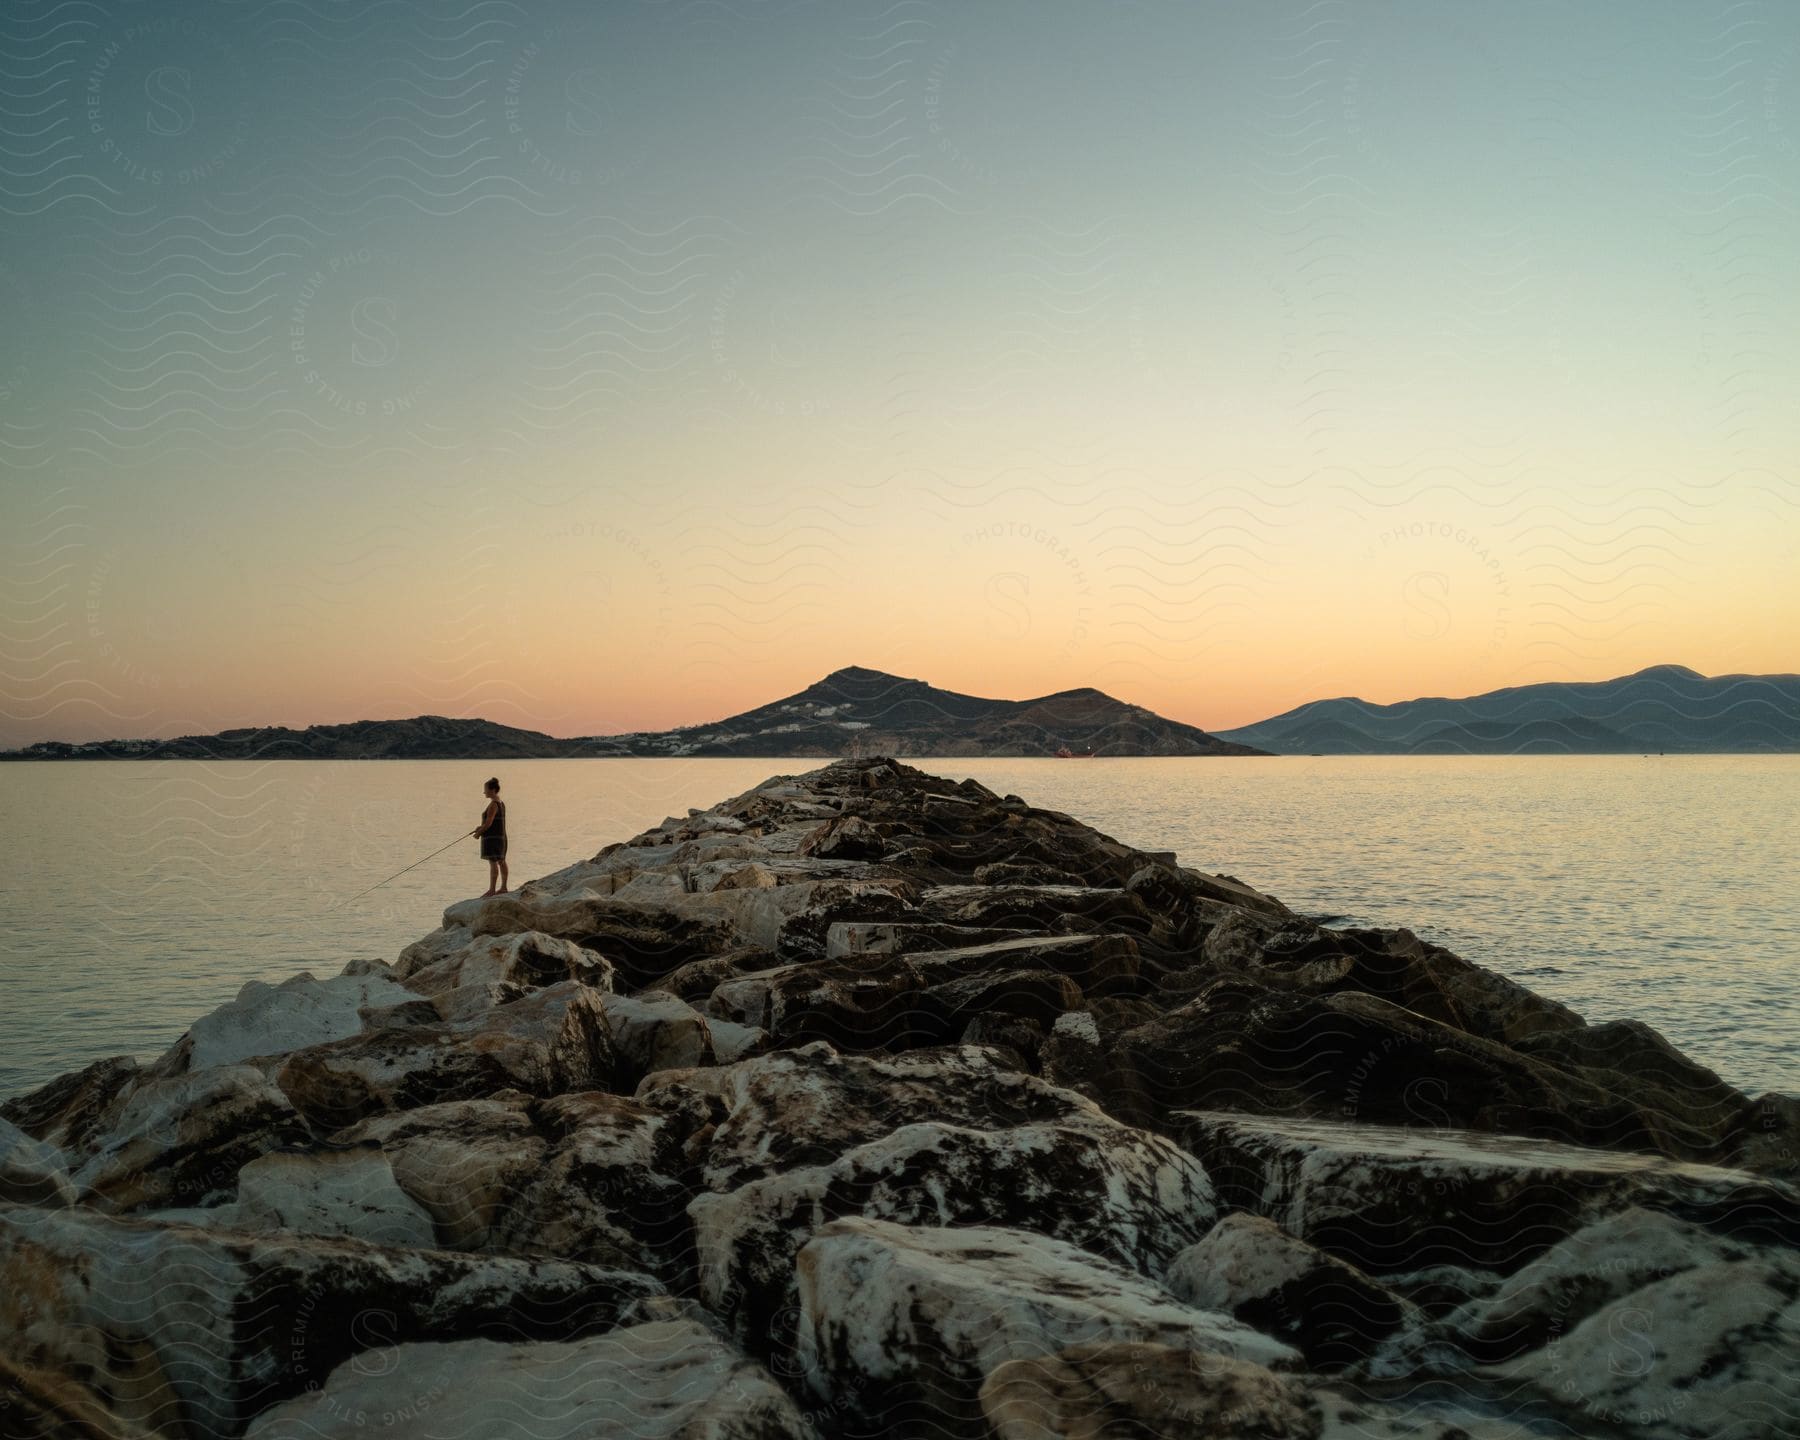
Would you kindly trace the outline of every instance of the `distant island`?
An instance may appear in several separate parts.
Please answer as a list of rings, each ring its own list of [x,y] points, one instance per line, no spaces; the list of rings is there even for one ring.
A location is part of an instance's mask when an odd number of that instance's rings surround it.
[[[1659,665],[1617,678],[1595,682],[1552,682],[1505,688],[1462,699],[1422,698],[1381,706],[1356,698],[1321,699],[1249,726],[1219,732],[1219,737],[1280,754],[1358,754],[1695,753],[1792,752],[1800,749],[1800,674],[1705,676],[1680,665]]]
[[[48,741],[0,753],[0,760],[129,759],[484,759],[646,757],[852,757],[874,753],[911,757],[1095,757],[1385,754],[1740,753],[1800,751],[1800,674],[1704,676],[1683,666],[1661,665],[1603,682],[1542,682],[1458,699],[1429,697],[1382,705],[1351,697],[1315,701],[1252,725],[1213,734],[1087,687],[1021,701],[977,697],[859,666],[836,670],[803,691],[720,721],[659,731],[565,738],[476,718],[428,716],[306,727],[254,727],[166,739],[120,739],[80,743]]]
[[[525,758],[846,756],[873,753],[910,757],[1045,756],[1253,756],[1267,753],[1250,744],[1228,741],[1087,687],[1020,701],[970,696],[864,667],[837,670],[801,692],[718,722],[660,731],[566,739],[484,720],[432,716],[331,725],[239,728],[212,735],[81,743],[41,742],[0,756],[12,760],[117,759],[273,760],[278,759],[521,759]]]

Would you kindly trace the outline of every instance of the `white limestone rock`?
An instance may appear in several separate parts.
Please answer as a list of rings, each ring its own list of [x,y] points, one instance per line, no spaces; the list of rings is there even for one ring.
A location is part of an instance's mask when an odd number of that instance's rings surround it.
[[[1009,1068],[1001,1051],[981,1046],[955,1046],[891,1055],[843,1055],[821,1041],[795,1049],[773,1052],[722,1069],[705,1082],[724,1100],[726,1115],[707,1147],[703,1177],[708,1190],[723,1191],[782,1170],[827,1163],[845,1152],[907,1124],[926,1121],[984,1129],[1074,1119],[1116,1124],[1090,1100]]]
[[[410,969],[403,979],[406,991],[433,999],[442,1018],[456,1020],[474,1017],[529,990],[574,980],[609,993],[614,987],[614,966],[601,954],[571,941],[534,930],[503,935],[475,937],[459,948]]]
[[[377,1144],[272,1152],[245,1165],[238,1175],[237,1227],[248,1230],[283,1230],[302,1235],[343,1236],[383,1245],[429,1248],[437,1243],[432,1217],[397,1185],[390,1163]]]
[[[417,972],[465,950],[473,938],[473,932],[468,925],[447,922],[438,929],[403,948],[390,970],[391,977],[404,981]]]
[[[1774,1260],[1741,1260],[1689,1269],[1618,1298],[1530,1354],[1493,1370],[1508,1380],[1526,1380],[1567,1409],[1597,1425],[1621,1427],[1644,1440],[1766,1440],[1793,1434],[1800,1400],[1800,1267],[1791,1253]]]
[[[1492,1293],[1471,1301],[1446,1318],[1441,1328],[1479,1358],[1495,1364],[1541,1347],[1557,1334],[1564,1334],[1606,1304],[1682,1271],[1757,1257],[1758,1248],[1656,1210],[1633,1207],[1582,1228],[1504,1279]]]
[[[1019,1231],[985,1227],[906,1227],[878,1219],[833,1220],[801,1249],[797,1263],[799,1302],[797,1360],[812,1391],[828,1402],[864,1412],[890,1402],[892,1389],[904,1389],[952,1414],[964,1412],[984,1379],[1007,1361],[1051,1354],[1072,1345],[1105,1340],[1144,1341],[1209,1351],[1267,1366],[1296,1366],[1299,1353],[1220,1314],[1191,1309],[1130,1271],[1060,1241]]]
[[[791,1309],[795,1253],[828,1221],[849,1214],[913,1225],[980,1225],[1012,1227],[1059,1238],[1143,1272],[1157,1269],[1207,1230],[1215,1216],[1212,1187],[1199,1163],[1163,1138],[1091,1115],[1060,1121],[986,1130],[934,1122],[911,1123],[847,1151],[830,1164],[763,1177],[725,1193],[704,1193],[691,1200],[702,1301],[747,1339],[768,1335],[774,1318]]]
[[[373,1118],[334,1137],[339,1144],[378,1143],[400,1189],[427,1211],[443,1244],[459,1250],[560,1257],[671,1274],[686,1246],[684,1207],[689,1191],[676,1177],[685,1167],[683,1122],[625,1097],[589,1091],[542,1100],[511,1091],[488,1098],[435,1105]]]
[[[371,1143],[380,1147],[398,1187],[427,1213],[441,1242],[450,1249],[474,1252],[488,1250],[509,1226],[519,1198],[544,1170],[551,1147],[532,1120],[528,1097],[519,1092],[504,1092],[496,1096],[430,1104],[369,1118],[333,1136],[333,1143],[348,1146]]]
[[[760,1053],[771,1041],[767,1031],[759,1027],[742,1025],[732,1021],[708,1017],[708,1030],[711,1038],[714,1060],[721,1065],[728,1065]]]
[[[275,1080],[297,1109],[320,1130],[339,1129],[373,1113],[490,1094],[507,1087],[544,1095],[611,1085],[616,1067],[600,991],[579,981],[566,980],[466,1020],[442,1025],[385,1029],[294,1052],[283,1064]]]
[[[195,1021],[184,1038],[150,1069],[153,1075],[177,1074],[283,1055],[308,1046],[326,1043],[362,1032],[362,1010],[383,1008],[413,998],[400,983],[385,973],[342,974],[322,981],[303,971],[276,985],[254,980],[245,983],[235,999]]]
[[[233,1189],[240,1166],[269,1150],[305,1139],[305,1127],[284,1093],[257,1068],[221,1065],[140,1083],[130,1093],[71,1178],[83,1203],[112,1212],[203,1203],[210,1196]]]

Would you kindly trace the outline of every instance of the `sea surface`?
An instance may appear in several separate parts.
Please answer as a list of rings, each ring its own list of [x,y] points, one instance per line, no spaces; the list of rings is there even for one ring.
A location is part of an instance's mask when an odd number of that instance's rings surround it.
[[[1800,1088],[1800,756],[1512,756],[924,761],[927,768],[1063,811],[1139,848],[1177,851],[1182,863],[1239,877],[1302,911],[1356,924],[1401,925],[1568,1004],[1592,1020],[1638,1017],[1748,1093]],[[442,906],[485,889],[486,871],[470,838],[367,895],[357,893],[474,827],[482,809],[481,781],[498,769],[507,802],[514,887],[689,808],[708,806],[810,761],[624,759],[505,762],[59,762],[0,764],[0,795],[11,846],[0,876],[0,1097],[106,1055],[155,1055],[249,980],[279,981],[303,969],[325,978],[357,956],[388,958],[438,924]]]

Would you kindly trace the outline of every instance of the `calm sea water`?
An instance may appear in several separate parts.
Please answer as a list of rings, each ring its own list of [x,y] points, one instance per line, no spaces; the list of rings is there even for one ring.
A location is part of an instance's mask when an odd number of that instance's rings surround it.
[[[1573,1006],[1591,1020],[1640,1017],[1744,1090],[1800,1089],[1800,756],[1558,757],[932,761],[929,768],[1069,813],[1131,844],[1178,852],[1184,864],[1235,875],[1301,910],[1360,924],[1400,924]],[[809,761],[603,760],[516,762],[41,763],[0,765],[10,852],[0,882],[0,1095],[15,1093],[103,1055],[158,1052],[250,978],[278,981],[303,968],[326,977],[357,955],[388,958],[437,924],[442,906],[486,887],[472,839],[358,901],[355,893],[476,825],[483,779],[498,768],[505,782],[514,886],[692,806],[704,807]]]

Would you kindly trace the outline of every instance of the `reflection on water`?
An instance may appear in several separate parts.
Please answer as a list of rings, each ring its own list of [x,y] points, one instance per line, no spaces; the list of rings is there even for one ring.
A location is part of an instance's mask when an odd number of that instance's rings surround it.
[[[1345,757],[1211,760],[935,760],[927,767],[1068,812],[1135,846],[1176,850],[1184,864],[1235,875],[1303,911],[1359,924],[1402,925],[1567,1003],[1592,1020],[1639,1017],[1743,1089],[1800,1091],[1795,963],[1800,950],[1800,756]],[[691,806],[707,806],[808,761],[607,760],[502,762],[44,763],[0,766],[14,848],[0,886],[0,1094],[12,1093],[105,1054],[157,1052],[248,980],[335,973],[354,956],[392,957],[436,924],[442,905],[486,887],[473,839],[352,904],[349,897],[476,825],[487,775],[503,778],[515,886]]]

